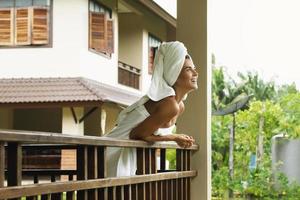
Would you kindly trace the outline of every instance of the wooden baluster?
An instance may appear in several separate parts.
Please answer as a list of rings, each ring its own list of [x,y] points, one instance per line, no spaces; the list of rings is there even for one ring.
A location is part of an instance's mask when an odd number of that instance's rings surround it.
[[[177,179],[173,179],[172,181],[173,191],[173,200],[178,200],[178,193],[176,192],[177,190]]]
[[[97,146],[98,164],[97,162],[98,170],[98,178],[105,178],[107,175],[106,157],[106,147],[100,146],[98,148]],[[107,198],[108,189],[106,188],[99,188],[98,191],[98,200],[107,200],[108,196]]]
[[[66,192],[66,200],[75,200],[75,192],[73,191],[68,191],[70,192]],[[70,181],[74,180],[73,179],[73,174],[69,174],[68,179]]]
[[[131,200],[137,200],[137,186],[138,185],[135,184],[131,185]]]
[[[30,196],[25,198],[27,199],[25,200],[37,200],[38,198],[38,196]],[[39,182],[38,177],[38,175],[34,175],[34,181],[33,179],[35,185],[36,184]]]
[[[116,200],[116,198],[115,187],[109,187],[108,190],[108,200]]]
[[[61,193],[52,193],[51,196],[51,200],[62,200],[62,198],[63,194]],[[56,182],[56,178],[54,173],[52,176],[51,174],[51,182]]]
[[[141,175],[145,174],[145,149],[143,148],[137,148],[137,175]],[[138,186],[138,200],[145,200],[145,185],[144,183],[140,183],[136,186]]]
[[[0,142],[0,188],[4,187],[5,175],[5,149],[4,142]],[[2,200],[1,198],[0,200]]]
[[[89,146],[88,149],[88,179],[96,179],[98,176],[98,159],[98,154],[97,147],[93,146]],[[98,191],[95,189],[92,189],[88,190],[88,200],[98,200]]]
[[[157,197],[158,200],[163,200],[162,195],[162,181],[158,181],[157,184],[157,195],[158,199]]]
[[[50,200],[51,199],[51,195],[49,194],[43,194],[45,195],[41,195],[41,200]]]
[[[191,178],[187,178],[187,199],[189,200],[191,199],[190,195],[191,191],[190,187],[191,189]],[[191,168],[190,162],[191,160],[191,150],[187,150],[187,170],[189,170],[190,172]]]
[[[182,171],[183,169],[183,154],[181,149],[176,149],[176,170],[178,171]],[[177,186],[178,200],[182,200],[183,198],[183,188],[182,179],[180,178],[181,179],[177,179]]]
[[[125,185],[124,188],[124,200],[131,200],[131,185]]]
[[[147,148],[145,150],[144,148],[145,154],[145,174],[150,174],[151,172],[151,149]],[[151,191],[150,184],[148,181],[146,184],[145,182],[145,196],[146,200],[150,200],[152,199],[151,196],[150,189]]]
[[[169,200],[173,200],[174,199],[173,196],[174,194],[172,184],[172,180],[167,180],[168,184],[168,198]]]
[[[182,152],[183,156],[182,154],[183,160],[182,162],[183,166],[183,170],[181,171],[186,171],[187,169],[187,150],[182,150]],[[183,184],[182,182],[183,186],[183,200],[187,200],[187,180],[188,179],[184,178],[182,180]]]
[[[155,174],[157,173],[156,162],[157,149],[151,149],[151,174]],[[158,195],[157,188],[157,181],[155,181],[151,183],[151,196],[152,196],[151,200],[157,200],[158,197],[156,196]]]
[[[7,160],[7,172],[8,170],[7,179],[7,185],[10,186],[19,186],[21,185],[22,177],[22,149],[21,144],[14,142],[10,142],[8,143]],[[21,198],[15,198],[12,200],[21,200]]]
[[[161,172],[164,172],[166,169],[166,163],[165,165],[166,161],[166,149],[160,149],[160,168]]]
[[[116,200],[123,200],[124,198],[124,190],[123,186],[117,186],[116,189]]]
[[[77,168],[77,180],[87,180],[88,176],[88,170],[87,153],[87,147],[85,146],[79,145],[77,148]],[[87,191],[85,190],[79,190],[81,191],[77,191],[77,199],[80,200],[87,200]]]

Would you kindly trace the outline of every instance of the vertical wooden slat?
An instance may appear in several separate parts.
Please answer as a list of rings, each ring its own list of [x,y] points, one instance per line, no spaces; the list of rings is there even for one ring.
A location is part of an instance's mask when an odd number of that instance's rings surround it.
[[[102,13],[90,12],[90,36],[90,41],[89,43],[91,48],[99,52],[101,52],[105,53],[106,51],[106,27],[106,17],[104,13]]]
[[[42,8],[34,7],[32,11],[32,44],[48,44],[49,42],[49,8]]]
[[[166,164],[165,166],[166,160],[166,149],[160,149],[160,169],[161,171],[165,171],[166,169]]]
[[[145,174],[145,149],[143,148],[137,148],[137,175],[141,175]],[[137,185],[138,187],[138,200],[145,200],[145,184],[143,183],[141,183]]]
[[[10,186],[16,186],[21,185],[22,177],[22,149],[21,144],[14,142],[10,142],[8,143],[7,162],[7,167],[8,171],[7,178],[7,185]],[[22,198],[16,198],[13,200],[19,200]]]
[[[75,192],[73,191],[68,191],[70,192],[66,192],[66,200],[75,200]],[[68,177],[68,180],[71,181],[73,180],[73,176],[71,173]]]
[[[114,187],[109,187],[108,190],[108,200],[116,200],[116,188]]]
[[[52,193],[51,196],[51,200],[62,200],[62,198],[63,194],[61,193]],[[51,182],[56,182],[56,178],[55,175],[52,175],[51,178]]]
[[[98,155],[97,147],[93,146],[89,146],[88,149],[88,179],[96,179],[98,176],[98,157],[97,153]],[[98,196],[97,191],[96,189],[92,189],[88,190],[88,199],[91,200],[98,200]]]
[[[176,149],[176,170],[178,171],[182,171],[183,169],[183,150],[179,149]],[[178,179],[177,182],[177,186],[178,200],[182,200],[183,198],[183,186],[182,179]]]
[[[30,16],[32,11],[31,8],[16,8],[15,11],[15,45],[27,45],[31,44],[30,38],[31,40],[30,31]]]
[[[107,19],[107,32],[106,30],[107,38],[107,53],[114,53],[114,35],[113,20],[109,19],[108,21]]]
[[[147,148],[145,150],[144,148],[145,154],[145,174],[150,174],[151,172],[151,149]],[[151,196],[151,183],[147,182],[146,184],[145,182],[145,196],[146,200],[150,200],[152,199]]]
[[[174,193],[172,184],[172,180],[168,180],[168,198],[169,200],[173,200],[175,198],[173,197]]]
[[[107,175],[106,157],[106,147],[99,146],[101,147],[97,147],[97,155],[98,157],[97,162],[98,170],[97,174],[98,178],[105,178]],[[102,188],[98,189],[98,200],[106,200],[107,198],[107,188]]]
[[[26,197],[26,200],[38,200],[38,196],[28,196],[30,197]],[[34,182],[33,180],[34,184],[37,184],[39,182],[38,177],[38,175],[34,175]]]
[[[5,149],[4,142],[0,142],[0,188],[3,187],[4,187],[5,175]]]
[[[138,185],[135,184],[131,185],[131,200],[137,200],[137,186]]]
[[[131,185],[125,185],[124,188],[124,200],[131,200]]]
[[[150,169],[151,174],[155,174],[157,173],[156,158],[157,153],[157,149],[151,149],[151,171]],[[157,198],[158,193],[157,186],[157,181],[155,181],[151,183],[151,200],[157,200],[158,196]]]
[[[77,148],[77,180],[87,180],[88,176],[88,171],[87,154],[87,147],[85,146],[79,145]],[[85,190],[79,190],[81,191],[77,191],[77,199],[83,200],[87,200],[87,191]]]
[[[190,194],[191,192],[191,178],[187,178],[187,199],[190,200],[191,198]],[[190,166],[191,156],[191,150],[187,150],[187,170],[191,170],[191,164]]]
[[[167,181],[165,180],[163,181],[162,182],[162,198],[163,200],[167,200],[168,193],[167,188]]]
[[[157,198],[158,200],[162,200],[162,181],[158,181],[157,184]]]
[[[0,12],[0,46],[5,45],[13,45],[13,34],[14,30],[13,23],[14,17],[13,12],[14,14],[14,9],[12,8],[6,8],[2,9],[1,7]]]
[[[177,185],[177,179],[173,179],[172,181],[173,191],[173,200],[178,200]]]
[[[122,186],[116,186],[116,200],[123,200],[124,198],[124,187]]]
[[[41,200],[50,200],[51,198],[50,194],[43,194],[45,195],[41,195]]]

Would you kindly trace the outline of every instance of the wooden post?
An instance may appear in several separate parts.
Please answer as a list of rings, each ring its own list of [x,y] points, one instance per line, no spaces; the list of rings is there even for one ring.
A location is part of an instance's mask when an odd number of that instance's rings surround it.
[[[183,150],[179,149],[177,149],[176,152],[176,170],[179,171],[183,171]],[[183,198],[183,183],[182,179],[177,179],[177,188],[178,200],[182,200]]]
[[[105,178],[107,175],[106,158],[106,147],[99,146],[101,147],[97,147],[97,155],[98,157],[97,162],[98,170],[97,174],[98,178]],[[98,189],[98,200],[106,200],[107,198],[107,188],[102,188]]]
[[[3,187],[4,187],[5,175],[5,149],[4,142],[0,142],[0,188]],[[0,200],[2,200],[1,198]]]
[[[79,145],[77,148],[77,168],[77,180],[87,180],[88,176],[88,171],[87,154],[87,147],[85,146]],[[83,200],[87,200],[87,191],[85,190],[80,190],[82,191],[77,191],[77,199]]]
[[[98,155],[97,147],[93,146],[89,146],[88,149],[88,179],[96,179],[98,176],[98,163],[97,158],[98,160]],[[91,200],[98,200],[98,191],[95,189],[91,189],[89,190],[88,191],[88,199]]]
[[[143,148],[137,148],[137,175],[141,175],[145,174],[145,149]],[[143,183],[141,183],[137,185],[138,187],[138,200],[145,200],[145,184]]]
[[[7,185],[10,186],[17,186],[21,185],[22,177],[22,149],[21,144],[14,142],[10,142],[8,143],[8,147],[7,158],[8,156],[7,163],[7,169],[8,174],[7,179]],[[21,198],[16,198],[13,200],[21,200]]]
[[[151,174],[155,174],[157,173],[156,162],[157,149],[150,149],[151,155],[150,153],[151,165],[150,172]],[[151,200],[157,200],[157,196],[158,192],[157,187],[157,181],[155,181],[151,183]]]

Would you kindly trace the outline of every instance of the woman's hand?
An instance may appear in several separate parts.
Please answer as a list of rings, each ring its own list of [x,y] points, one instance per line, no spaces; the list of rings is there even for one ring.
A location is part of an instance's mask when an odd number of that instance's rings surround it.
[[[180,147],[184,148],[188,148],[192,146],[195,141],[193,138],[193,137],[183,134],[174,134],[175,138],[174,140]]]

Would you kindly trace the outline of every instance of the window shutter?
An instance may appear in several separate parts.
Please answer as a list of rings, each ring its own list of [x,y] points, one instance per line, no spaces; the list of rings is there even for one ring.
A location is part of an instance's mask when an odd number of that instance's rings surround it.
[[[105,34],[106,24],[106,18],[104,13],[100,13],[90,12],[90,39],[89,44],[90,42],[90,48],[91,48],[99,52],[106,52],[106,38]]]
[[[114,37],[113,24],[113,20],[107,20],[107,53],[114,53]]]
[[[153,47],[149,47],[148,56],[148,74],[153,74],[153,69],[154,71],[153,67],[154,59],[154,49]]]
[[[0,45],[12,45],[13,43],[13,9],[9,9],[11,8],[7,9],[0,9]]]
[[[35,7],[33,8],[32,19],[32,44],[48,44],[49,42],[49,12],[48,8],[39,8]]]
[[[15,45],[28,45],[31,43],[30,40],[30,9],[28,8],[17,8],[19,9],[15,9]]]

